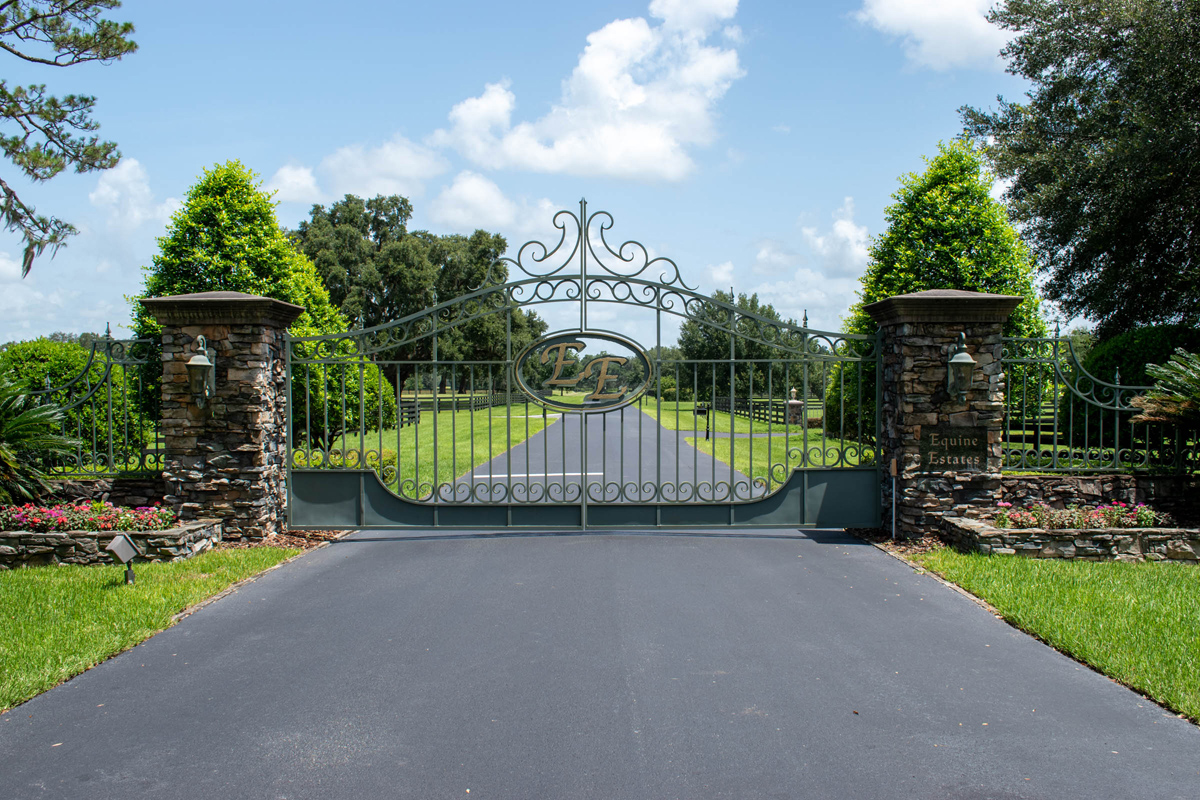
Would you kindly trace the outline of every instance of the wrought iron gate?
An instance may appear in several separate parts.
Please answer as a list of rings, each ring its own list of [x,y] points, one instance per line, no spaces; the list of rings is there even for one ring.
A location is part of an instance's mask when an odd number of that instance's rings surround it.
[[[879,524],[878,403],[878,341],[873,337],[816,331],[739,307],[732,298],[702,296],[685,284],[675,263],[630,240],[613,249],[606,237],[614,222],[607,212],[590,212],[582,200],[578,212],[561,210],[552,218],[560,239],[552,247],[534,240],[492,266],[478,289],[386,325],[333,335],[288,338],[288,514],[294,527],[537,529],[872,526]],[[663,340],[672,317],[681,325],[678,346]],[[570,321],[549,332],[537,312]]]

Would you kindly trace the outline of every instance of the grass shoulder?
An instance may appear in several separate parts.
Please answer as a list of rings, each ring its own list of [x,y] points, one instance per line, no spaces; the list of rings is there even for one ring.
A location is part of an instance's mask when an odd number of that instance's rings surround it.
[[[1200,646],[1196,623],[1200,616],[1200,570],[1194,566],[1164,562],[1097,562],[961,553],[947,546],[907,555],[910,560],[971,592],[995,608],[1006,620],[1060,650],[1196,722],[1200,719]]]
[[[0,594],[5,600],[0,621],[0,712],[5,711],[170,627],[178,613],[301,552],[296,548],[255,547],[211,551],[177,562],[135,564],[136,584],[125,586],[123,566],[80,566],[74,565],[30,567],[0,572]]]

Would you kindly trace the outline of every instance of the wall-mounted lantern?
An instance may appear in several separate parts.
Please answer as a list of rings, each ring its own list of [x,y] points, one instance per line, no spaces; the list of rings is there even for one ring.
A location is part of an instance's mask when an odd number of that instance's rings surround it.
[[[965,333],[960,332],[955,346],[951,349],[951,353],[948,363],[947,386],[949,394],[960,402],[964,402],[972,381],[973,373],[977,363],[967,352],[965,342]]]
[[[215,395],[215,350],[207,347],[205,336],[201,335],[196,338],[197,354],[191,357],[187,365],[189,380],[189,388],[194,397],[199,408],[205,408],[209,399]]]

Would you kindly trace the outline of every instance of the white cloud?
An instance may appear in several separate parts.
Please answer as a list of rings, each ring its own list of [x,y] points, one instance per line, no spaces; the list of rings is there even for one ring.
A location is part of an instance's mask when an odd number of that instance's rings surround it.
[[[368,198],[378,195],[400,194],[409,197],[423,196],[426,182],[449,169],[446,160],[437,152],[398,134],[376,148],[355,144],[342,147],[323,159],[316,169],[303,165],[291,164],[280,167],[267,183],[265,188],[278,191],[276,198],[282,202],[314,203],[340,199],[348,193]]]
[[[181,205],[176,198],[168,198],[161,203],[156,203],[148,182],[146,171],[136,159],[124,158],[115,167],[100,174],[96,187],[88,196],[92,205],[108,213],[107,225],[123,233],[129,233],[146,222],[164,224]]]
[[[502,229],[510,227],[515,221],[517,214],[517,205],[507,198],[496,184],[483,176],[470,171],[463,171],[457,175],[452,184],[444,189],[433,201],[430,208],[431,218],[438,223],[466,231],[478,228]]]
[[[737,10],[738,0],[652,0],[649,6],[649,12],[653,17],[664,20],[664,26],[673,29],[706,33],[719,23],[732,18]]]
[[[783,124],[779,124],[772,126],[771,131],[782,134],[786,134],[790,133],[791,129],[789,125]]]
[[[663,23],[654,27],[643,18],[616,20],[588,36],[586,46],[572,74],[564,81],[561,99],[543,118],[513,123],[516,99],[508,81],[487,84],[482,94],[457,103],[449,113],[450,128],[436,131],[429,139],[435,146],[452,147],[472,162],[487,169],[516,168],[538,172],[658,180],[680,180],[695,167],[688,149],[714,141],[714,105],[743,73],[735,50],[704,44],[714,28],[737,13],[737,0],[653,0],[648,11]]]
[[[811,227],[802,227],[802,233],[807,244],[820,259],[826,273],[832,275],[859,275],[866,267],[868,256],[868,242],[867,227],[854,224],[854,205],[852,197],[846,197],[842,205],[834,214],[834,222],[830,230],[823,234]]]
[[[707,267],[710,279],[718,288],[723,287],[727,287],[732,284],[735,269],[732,261],[726,261],[718,265]]]
[[[418,196],[423,194],[425,182],[445,172],[449,166],[439,154],[400,135],[377,147],[367,148],[357,144],[341,148],[321,162],[320,171],[335,198],[350,193],[366,197],[395,194]]]
[[[708,267],[707,272],[715,288],[726,289],[732,284],[737,293],[756,294],[763,302],[770,303],[783,317],[801,321],[806,313],[812,328],[833,331],[840,329],[841,318],[855,301],[861,275],[867,264],[868,233],[866,227],[855,224],[853,198],[846,197],[842,205],[833,215],[833,223],[825,230],[805,226],[800,231],[811,256],[797,251],[786,241],[772,238],[761,239],[754,245],[753,258],[748,268],[737,268],[732,261]]]
[[[0,283],[13,283],[21,280],[21,263],[17,260],[12,258],[8,253],[0,252]]]
[[[430,217],[434,222],[465,233],[482,228],[509,235],[533,236],[547,243],[557,240],[551,219],[559,209],[548,199],[514,201],[506,196],[499,186],[489,179],[473,171],[461,171],[450,185],[444,188],[430,204]],[[514,248],[515,241],[510,241],[510,253]]]
[[[997,55],[1012,35],[987,22],[986,15],[995,0],[863,0],[863,6],[855,14],[857,19],[886,34],[901,38],[906,57],[916,65],[941,70],[962,67],[1003,68],[1003,63]]]
[[[797,265],[800,260],[799,255],[788,248],[781,242],[771,239],[766,239],[759,243],[752,270],[755,274],[764,275],[770,275],[777,274],[786,269]]]
[[[12,257],[8,252],[0,252],[0,283],[4,284],[4,291],[0,293],[0,317],[4,324],[4,340],[27,338],[35,334],[23,332],[64,327],[61,321],[64,316],[71,316],[70,324],[76,324],[75,317],[66,313],[63,291],[60,287],[48,293],[37,289],[37,272],[32,273],[28,279],[20,278],[20,259]],[[44,269],[47,265],[43,263],[38,266]]]
[[[770,303],[785,319],[790,318],[800,322],[807,313],[810,327],[822,330],[838,330],[841,318],[855,299],[855,293],[859,287],[857,276],[832,277],[820,271],[801,266],[790,278],[756,285],[752,290],[760,299]]]
[[[315,176],[311,168],[297,165],[285,165],[278,170],[265,186],[265,190],[275,192],[275,200],[282,202],[312,203],[319,202],[322,198]]]

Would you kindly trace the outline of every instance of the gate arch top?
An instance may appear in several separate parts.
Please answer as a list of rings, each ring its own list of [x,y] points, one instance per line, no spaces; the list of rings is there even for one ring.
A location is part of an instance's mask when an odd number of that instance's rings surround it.
[[[876,357],[876,336],[818,330],[775,320],[702,293],[686,283],[676,262],[665,256],[652,256],[641,242],[628,239],[614,249],[607,236],[615,221],[608,211],[589,212],[584,198],[578,212],[562,209],[551,219],[560,236],[552,246],[537,240],[526,241],[513,256],[503,256],[491,265],[481,284],[461,296],[440,302],[432,307],[380,325],[342,333],[290,338],[295,342],[319,342],[308,356],[332,359],[366,357],[429,338],[438,332],[517,307],[575,303],[579,308],[578,331],[592,330],[588,317],[589,305],[610,304],[633,306],[697,322],[710,329],[799,358],[820,359],[830,357],[868,359]]]

